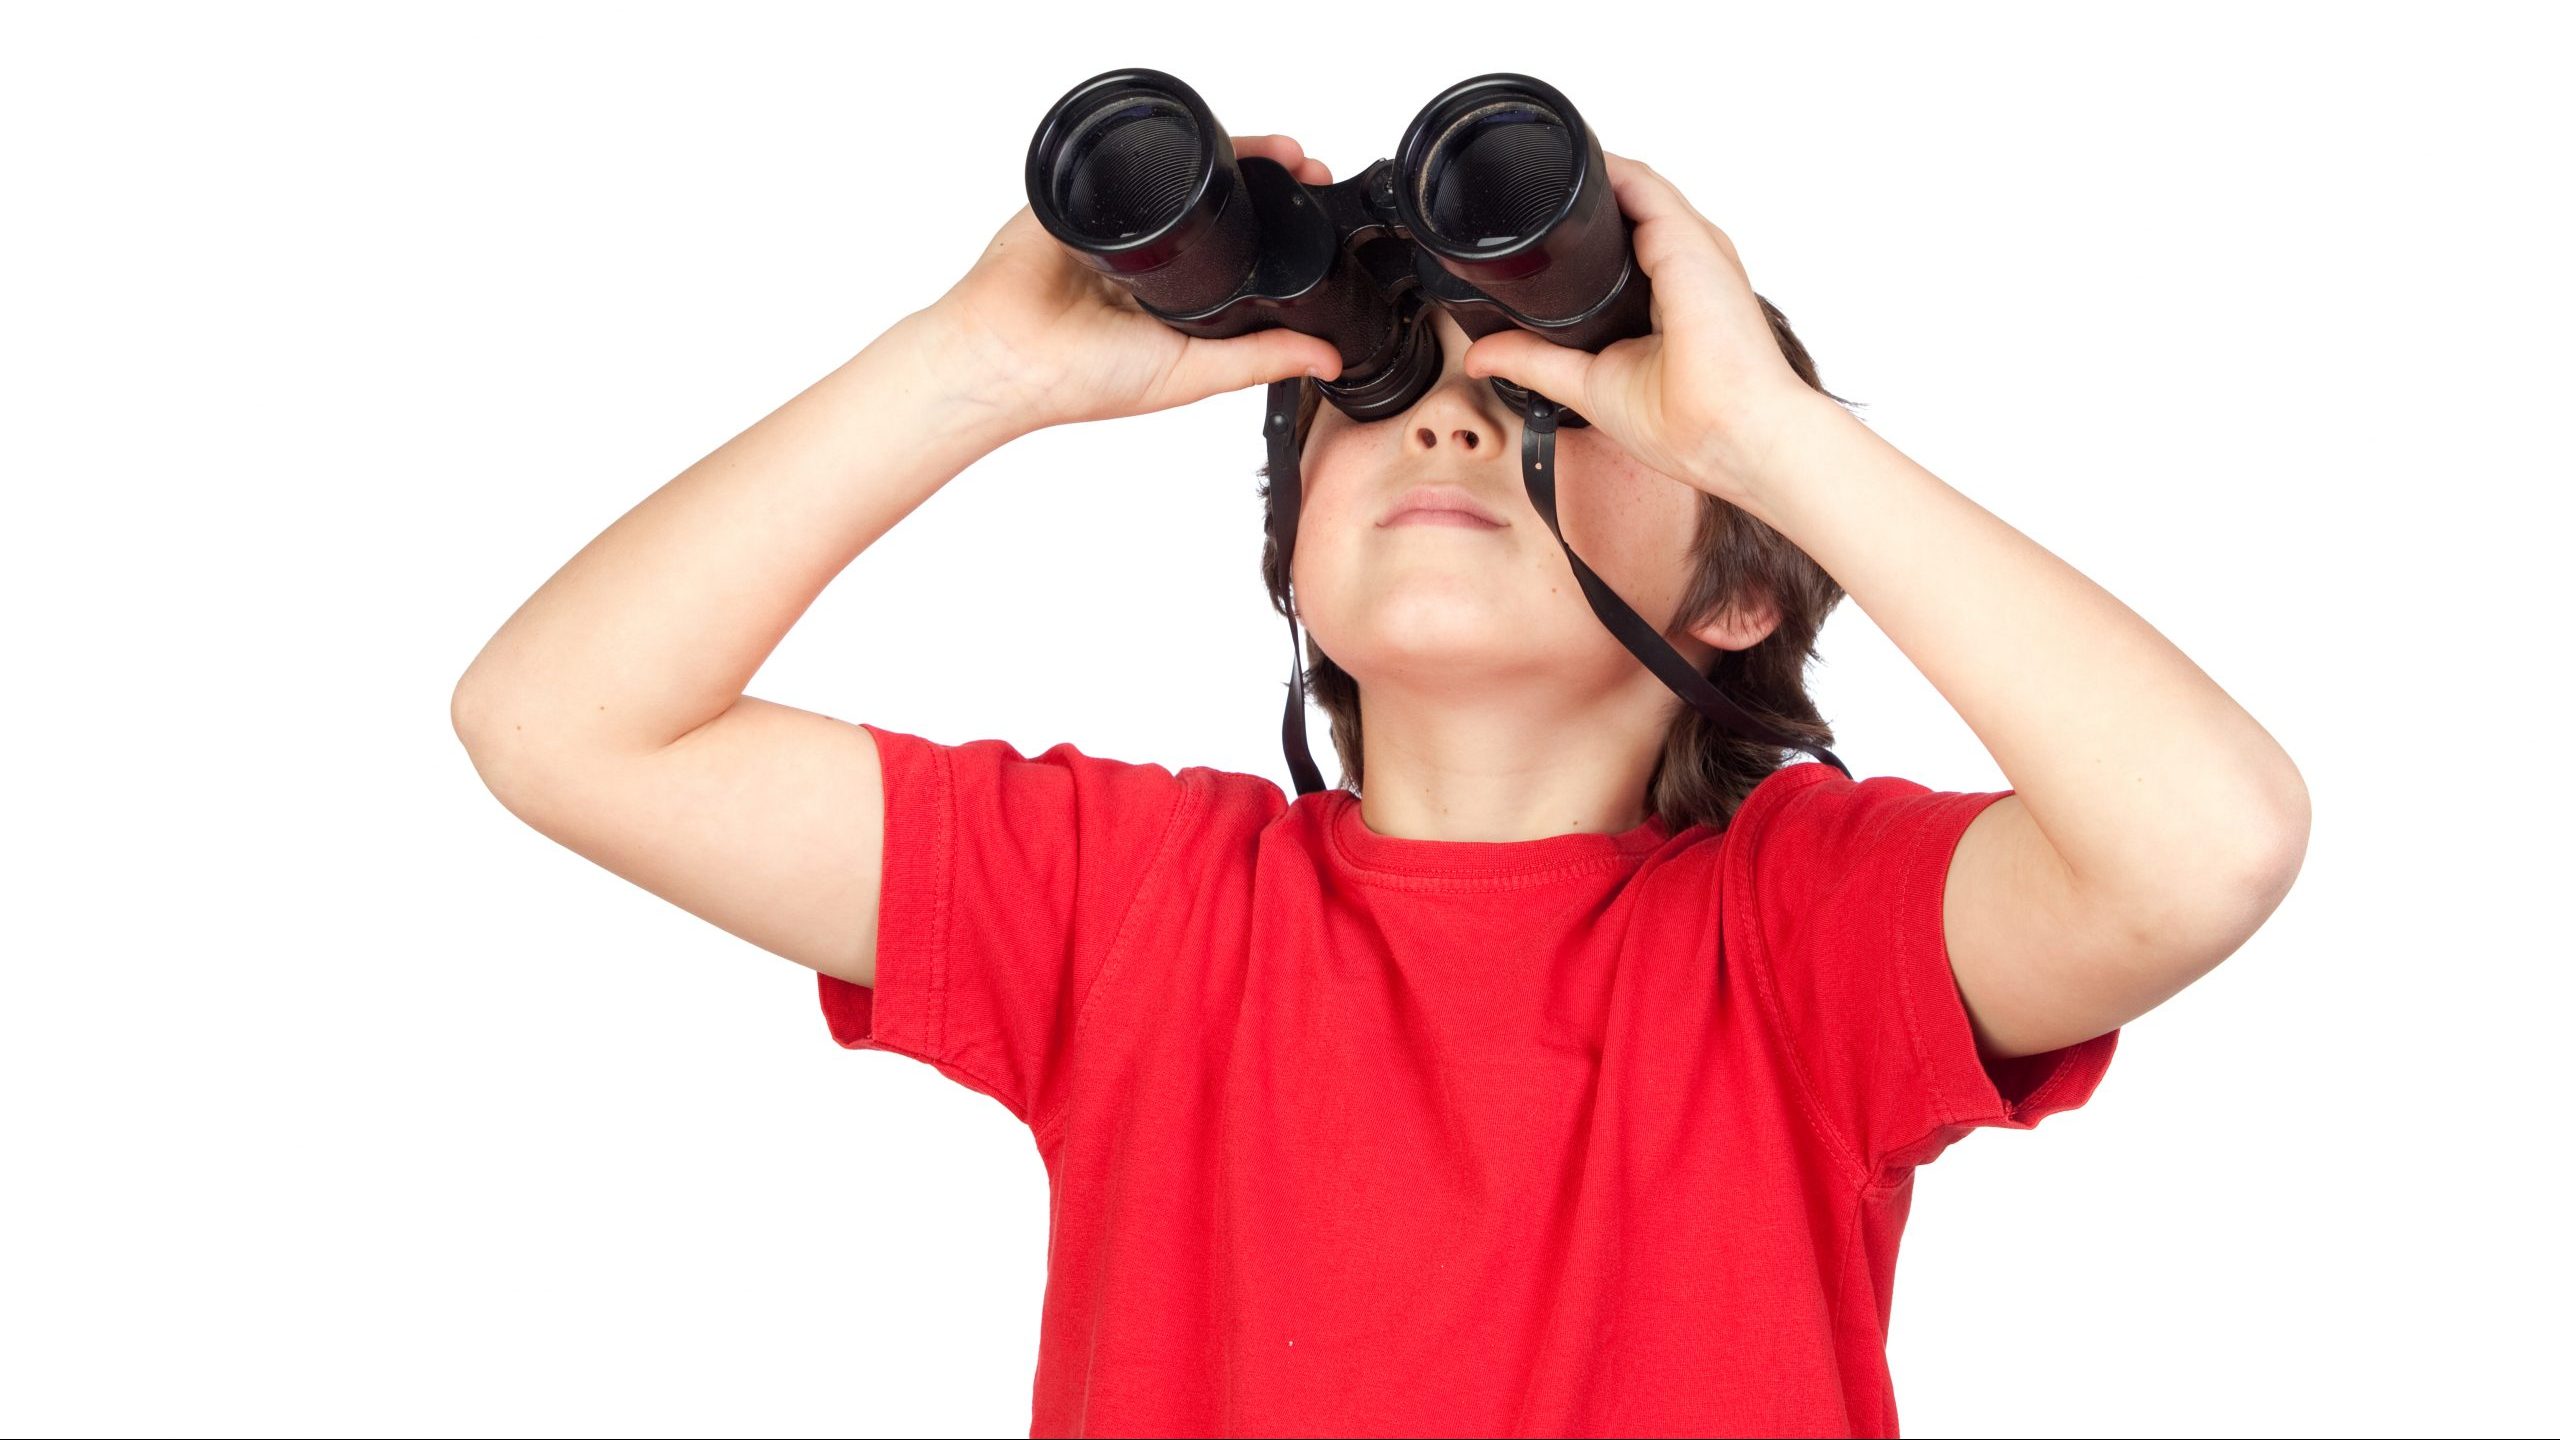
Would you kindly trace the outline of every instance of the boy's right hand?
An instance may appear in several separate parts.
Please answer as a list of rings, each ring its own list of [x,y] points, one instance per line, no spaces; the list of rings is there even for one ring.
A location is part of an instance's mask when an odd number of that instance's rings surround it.
[[[999,231],[974,267],[924,313],[935,321],[980,399],[1004,407],[1023,430],[1151,413],[1217,394],[1307,373],[1337,379],[1341,360],[1331,343],[1280,326],[1226,339],[1198,339],[1176,330],[1139,308],[1125,288],[1081,263],[1042,226],[1027,204]],[[1330,171],[1285,135],[1233,137],[1236,156],[1258,155],[1286,165],[1303,184],[1330,184]]]

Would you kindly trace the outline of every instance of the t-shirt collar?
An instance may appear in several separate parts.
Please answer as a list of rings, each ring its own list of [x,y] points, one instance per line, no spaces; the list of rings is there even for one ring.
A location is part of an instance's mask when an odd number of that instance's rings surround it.
[[[1324,823],[1338,857],[1354,869],[1395,876],[1514,881],[1577,872],[1647,855],[1664,843],[1669,833],[1660,815],[1650,815],[1639,827],[1615,833],[1573,832],[1529,840],[1500,842],[1421,840],[1383,835],[1367,828],[1358,796],[1339,788],[1327,791],[1331,806]]]

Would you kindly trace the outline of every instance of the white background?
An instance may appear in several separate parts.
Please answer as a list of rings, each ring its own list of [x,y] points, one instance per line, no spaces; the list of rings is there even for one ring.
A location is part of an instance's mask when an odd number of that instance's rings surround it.
[[[557,565],[641,498],[945,290],[1023,200],[1023,148],[1051,100],[1120,64],[1167,68],[1203,92],[1231,133],[1290,132],[1343,175],[1386,153],[1423,100],[1473,73],[1526,69],[1573,97],[1608,148],[1652,163],[1736,239],[1753,276],[1879,433],[2138,609],[2277,735],[2307,774],[2318,818],[2298,887],[2239,956],[2128,1030],[2088,1108],[1963,1142],[1920,1178],[1889,1351],[1910,1435],[2547,1434],[2552,1333],[2548,690],[2554,306],[2549,11],[1981,7],[1944,13],[1462,5],[1086,11],[539,8],[11,9],[0,38],[8,670],[0,1427],[40,1432],[1013,1434],[1027,1427],[1045,1244],[1045,1179],[1029,1134],[997,1104],[904,1057],[834,1047],[811,978],[530,831],[483,790],[448,724],[450,689],[485,639]],[[756,695],[954,743],[980,737],[1288,779],[1278,734],[1288,640],[1258,581],[1259,391],[1020,441],[951,484],[835,581],[750,686]],[[2006,784],[1963,721],[1851,602],[1826,631],[1818,693],[1855,771],[1974,791]]]

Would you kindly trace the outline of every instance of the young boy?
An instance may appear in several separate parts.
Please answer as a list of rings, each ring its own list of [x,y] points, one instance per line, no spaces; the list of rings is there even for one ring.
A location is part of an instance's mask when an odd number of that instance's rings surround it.
[[[1646,166],[1609,155],[1609,177],[1656,295],[1655,334],[1590,357],[1512,331],[1472,345],[1444,316],[1438,384],[1400,416],[1356,424],[1326,406],[1302,432],[1304,497],[1293,579],[1351,790],[1292,797],[1261,776],[928,740],[761,702],[740,690],[829,579],[972,460],[1032,428],[1148,412],[1340,363],[1328,344],[1284,330],[1204,343],[1153,322],[1018,213],[960,285],[626,514],[534,594],[456,689],[454,723],[493,793],[543,833],[728,930],[813,969],[835,1040],[910,1055],[999,1100],[1029,1127],[1052,1177],[1053,1225],[1032,1434],[1897,1434],[1883,1343],[1914,1169],[1975,1127],[2026,1127],[2090,1097],[2125,1023],[2229,956],[2288,891],[2307,841],[2308,798],[2284,751],[2174,647],[2097,586],[1933,477],[1829,401],[1772,332],[1729,240]],[[1989,747],[2015,791],[1951,794],[1697,738],[1685,705],[1601,627],[1519,483],[1519,423],[1485,381],[1499,373],[1587,417],[1559,435],[1559,523],[1576,551],[1693,662],[1801,661],[1836,581],[1926,674]],[[1746,526],[1823,581],[1797,592],[1702,573],[1709,526]],[[1235,141],[1321,185],[1329,172],[1276,135]]]

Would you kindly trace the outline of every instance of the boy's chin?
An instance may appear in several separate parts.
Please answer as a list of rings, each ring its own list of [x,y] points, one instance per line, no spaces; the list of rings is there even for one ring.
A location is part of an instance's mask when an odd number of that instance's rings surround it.
[[[1327,647],[1327,657],[1362,684],[1374,681],[1423,694],[1442,692],[1458,697],[1495,684],[1512,689],[1569,685],[1587,669],[1595,681],[1606,667],[1585,656],[1567,657],[1507,642],[1499,635],[1439,636],[1409,633],[1394,638],[1372,637],[1341,652]]]

